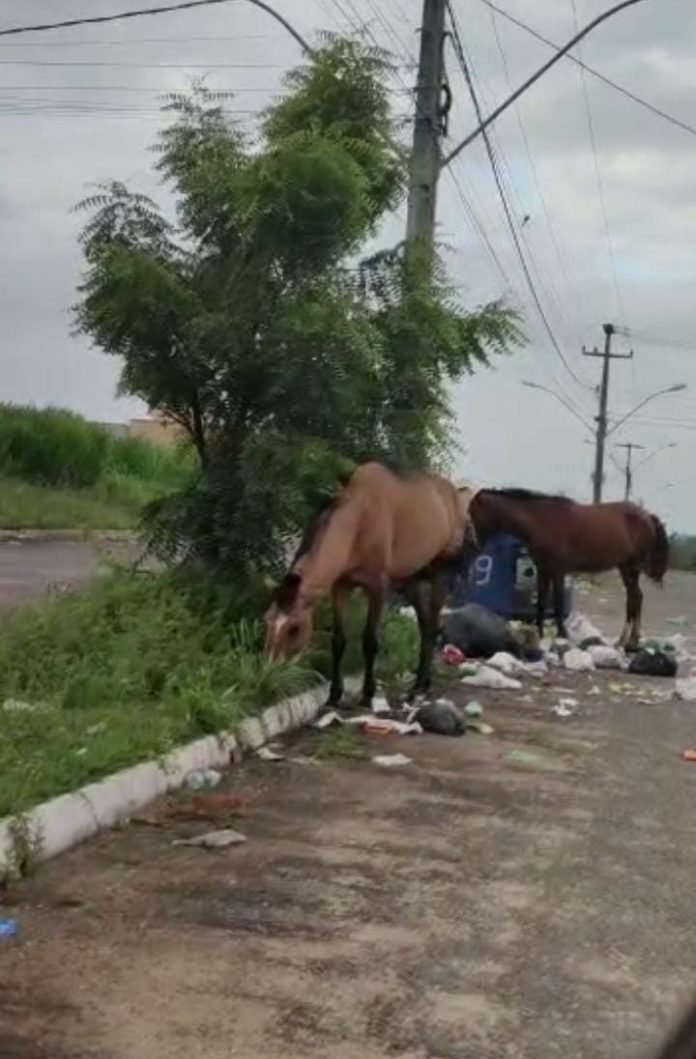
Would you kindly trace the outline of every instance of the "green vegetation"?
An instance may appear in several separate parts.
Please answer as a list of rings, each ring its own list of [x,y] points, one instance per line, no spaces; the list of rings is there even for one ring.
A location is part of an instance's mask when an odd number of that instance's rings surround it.
[[[670,566],[675,569],[680,569],[688,571],[696,571],[696,536],[680,535],[674,534],[670,541]]]
[[[518,343],[517,315],[497,302],[470,310],[459,303],[442,263],[418,246],[364,257],[380,222],[403,197],[408,163],[390,107],[388,73],[383,58],[358,41],[332,38],[288,78],[286,96],[270,108],[253,143],[227,116],[224,99],[200,86],[169,98],[166,109],[170,123],[159,136],[157,166],[175,205],[174,220],[154,201],[114,180],[80,205],[89,215],[82,236],[85,272],[77,314],[78,328],[105,352],[123,358],[122,387],[183,425],[197,454],[201,472],[185,487],[149,508],[150,541],[165,558],[188,553],[249,570],[283,565],[288,536],[298,530],[319,498],[334,489],[338,473],[369,455],[405,466],[423,466],[445,459],[451,450],[450,384]]]
[[[182,485],[191,478],[194,466],[190,450],[164,450],[146,441],[113,437],[96,425],[73,413],[58,409],[36,409],[22,406],[0,405],[0,528],[75,529],[129,529],[137,526],[145,506]]]
[[[320,632],[315,656],[299,662],[271,662],[260,652],[260,624],[241,615],[260,613],[262,600],[237,595],[230,587],[208,573],[184,571],[159,576],[116,571],[96,581],[87,590],[27,607],[3,623],[0,639],[0,817],[103,776],[115,770],[164,753],[187,740],[218,731],[284,697],[295,694],[319,680],[328,669],[328,635]],[[394,663],[390,650],[411,635],[408,622],[393,615],[387,622],[381,675],[388,678]],[[355,625],[361,617],[356,608]]]
[[[141,760],[163,754],[175,745],[233,724],[248,713],[307,686],[319,677],[308,665],[270,662],[260,653],[257,630],[243,619],[231,624],[229,604],[226,608],[203,578],[181,575],[155,576],[117,572],[95,582],[88,590],[25,609],[3,624],[0,640],[0,817]]]

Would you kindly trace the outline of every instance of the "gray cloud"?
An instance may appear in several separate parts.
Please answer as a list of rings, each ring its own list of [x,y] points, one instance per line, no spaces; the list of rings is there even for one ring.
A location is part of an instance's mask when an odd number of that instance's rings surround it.
[[[635,359],[615,366],[612,405],[618,414],[655,390],[680,380],[696,388],[696,341],[692,352],[696,266],[696,202],[691,175],[696,169],[696,140],[588,77],[587,81],[620,291],[617,304],[578,69],[564,61],[526,95],[519,109],[534,165],[532,171],[515,113],[502,118],[496,131],[516,217],[531,216],[523,232],[544,304],[564,353],[587,387],[576,385],[560,363],[538,321],[507,234],[482,145],[467,150],[455,167],[455,178],[483,224],[507,278],[503,279],[472,224],[449,174],[442,180],[438,228],[463,302],[472,305],[504,293],[523,308],[530,348],[463,383],[454,396],[465,455],[457,459],[461,472],[490,482],[520,482],[588,496],[591,449],[583,442],[589,433],[555,399],[520,386],[526,378],[560,390],[588,421],[593,416],[599,363],[580,357],[580,346],[601,341],[601,323],[610,318],[633,328]],[[280,89],[283,70],[301,59],[297,46],[264,13],[241,1],[213,9],[0,43],[0,136],[3,176],[0,191],[0,318],[3,336],[0,377],[2,399],[65,404],[99,418],[124,418],[138,405],[113,396],[119,365],[70,335],[70,309],[80,275],[79,218],[70,212],[90,182],[116,177],[159,197],[148,148],[158,129],[158,93],[185,86],[191,76],[205,73],[214,87],[239,89],[235,105],[241,111],[259,112]],[[692,62],[696,6],[681,0],[646,0],[601,28],[584,46],[583,57],[613,79],[688,122],[696,112],[696,70]],[[695,451],[696,397],[694,390],[655,402],[622,429],[620,441],[635,437],[649,449],[677,439],[680,447],[651,461],[637,476],[638,493],[679,527],[696,529],[696,499],[688,483]],[[486,109],[507,94],[508,86],[488,11],[480,0],[454,0]],[[396,21],[397,0],[379,6],[368,0],[353,0],[380,44],[395,46],[384,19],[414,54],[421,0],[398,0],[408,19]],[[500,4],[556,41],[565,41],[573,29],[571,0],[499,0]],[[549,55],[548,49],[499,18],[498,27],[512,83],[516,84]],[[334,2],[277,0],[277,5],[308,37],[323,29],[346,28]],[[42,0],[0,0],[0,25],[44,20],[50,7]],[[452,117],[452,143],[473,125],[466,89],[449,57],[456,102]],[[78,16],[117,9],[117,0],[72,0],[60,13]],[[396,107],[407,111],[413,70],[403,67],[394,83]],[[582,23],[610,5],[610,0],[576,0]],[[394,241],[402,231],[402,212],[383,226],[382,241]],[[143,63],[139,66],[41,66],[45,62]],[[612,464],[607,485],[610,496],[620,493],[621,479]],[[258,63],[257,68],[213,69],[219,63]]]

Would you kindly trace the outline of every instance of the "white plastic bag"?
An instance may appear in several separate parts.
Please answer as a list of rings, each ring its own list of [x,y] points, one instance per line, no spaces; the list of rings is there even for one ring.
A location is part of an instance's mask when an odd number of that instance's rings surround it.
[[[499,689],[520,689],[522,686],[521,682],[506,676],[496,669],[489,666],[481,666],[477,673],[463,678],[462,683],[469,686]]]
[[[578,672],[595,670],[595,666],[592,657],[587,651],[583,651],[576,647],[573,647],[564,654],[563,659],[563,665],[565,669]]]
[[[594,664],[597,669],[608,669],[623,670],[626,666],[626,658],[622,651],[614,647],[606,645],[597,645],[588,647],[586,653],[590,655]]]

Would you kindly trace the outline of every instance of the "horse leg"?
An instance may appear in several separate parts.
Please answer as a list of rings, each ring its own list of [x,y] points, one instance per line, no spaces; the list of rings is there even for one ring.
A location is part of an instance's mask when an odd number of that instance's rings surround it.
[[[368,602],[368,607],[366,623],[363,636],[364,676],[362,696],[362,705],[367,707],[371,706],[376,689],[375,668],[375,661],[378,650],[378,640],[377,633],[385,599],[385,589],[380,585],[378,588],[373,587],[365,590]]]
[[[537,566],[537,627],[541,638],[543,638],[544,630],[546,607],[551,579],[549,574],[542,566]]]
[[[424,658],[423,689],[426,693],[430,690],[432,681],[432,668],[434,651],[440,627],[440,616],[447,594],[447,576],[445,572],[434,576],[431,582],[429,606],[427,616],[426,642],[423,651]]]
[[[640,571],[635,564],[626,564],[619,569],[626,591],[626,621],[618,645],[629,650],[637,650],[640,642],[640,624],[643,595],[639,585]]]
[[[564,613],[565,598],[564,585],[564,576],[556,574],[553,578],[553,591],[554,611],[557,628],[558,636],[565,639],[567,638],[567,631],[565,626]]]
[[[331,679],[329,695],[327,705],[334,707],[340,704],[343,697],[344,689],[342,674],[342,662],[346,646],[345,621],[345,614],[350,592],[350,587],[336,583],[332,589],[331,598],[333,625],[331,645],[332,656]]]
[[[423,597],[423,582],[415,579],[407,588],[407,597],[415,612],[419,630],[420,640],[419,658],[414,685],[409,694],[409,700],[423,691],[427,677],[428,648],[427,625],[427,613]]]

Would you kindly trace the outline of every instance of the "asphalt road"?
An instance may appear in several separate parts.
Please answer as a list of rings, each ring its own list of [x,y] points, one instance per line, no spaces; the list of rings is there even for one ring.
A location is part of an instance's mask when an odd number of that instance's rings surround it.
[[[691,934],[696,902],[696,766],[681,761],[681,751],[696,740],[696,706],[664,699],[672,683],[603,674],[554,674],[545,684],[527,682],[521,692],[478,692],[495,734],[367,741],[368,754],[403,750],[414,762],[396,773],[381,771],[369,759],[270,764],[253,760],[228,774],[225,787],[250,797],[249,815],[235,823],[249,838],[243,846],[213,853],[174,845],[174,839],[215,825],[169,821],[158,827],[137,823],[112,831],[52,863],[2,897],[3,911],[21,922],[20,943],[0,943],[0,1055],[5,1059],[526,1059],[639,1059],[647,1056],[696,988],[696,951]],[[682,575],[648,599],[649,628],[662,632],[669,617],[686,617],[689,638],[696,627],[696,580]],[[614,581],[583,601],[608,629],[621,627],[619,599]],[[561,720],[550,710],[563,694],[578,699],[578,714]],[[301,734],[291,753],[307,748],[307,734]]]
[[[68,590],[84,583],[106,563],[117,561],[135,561],[140,551],[137,542],[125,540],[121,541],[52,541],[14,540],[0,542],[0,611],[7,611],[23,603],[49,594]]]

